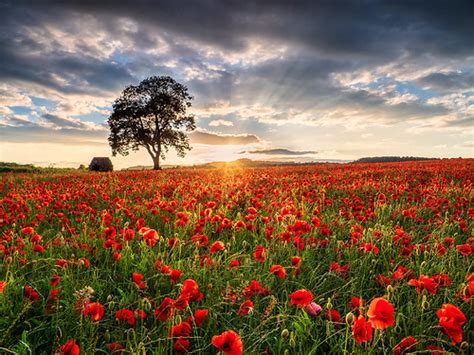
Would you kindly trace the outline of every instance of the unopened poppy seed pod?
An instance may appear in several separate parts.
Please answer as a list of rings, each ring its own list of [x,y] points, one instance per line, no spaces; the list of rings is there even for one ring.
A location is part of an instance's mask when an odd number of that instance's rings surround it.
[[[288,329],[283,329],[281,333],[281,337],[283,338],[287,338],[289,336],[289,332]]]
[[[355,319],[355,317],[353,313],[351,312],[349,312],[346,316],[345,318],[346,324],[351,325],[354,323]]]
[[[333,307],[333,306],[331,302],[331,298],[328,298],[328,300],[326,306],[327,309],[332,309]]]
[[[294,333],[292,331],[290,334],[290,338],[289,343],[290,347],[294,348],[296,346],[296,342]]]

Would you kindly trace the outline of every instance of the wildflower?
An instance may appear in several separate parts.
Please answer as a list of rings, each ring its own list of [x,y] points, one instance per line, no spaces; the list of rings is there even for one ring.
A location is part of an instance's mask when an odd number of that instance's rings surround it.
[[[214,254],[215,252],[220,251],[225,249],[224,243],[221,241],[215,241],[211,246],[209,250],[210,254]]]
[[[297,305],[298,308],[303,308],[307,306],[312,300],[313,296],[311,292],[304,289],[299,289],[301,290],[296,291],[291,294],[290,295],[290,305]]]
[[[135,324],[135,319],[134,314],[132,311],[125,309],[121,309],[116,312],[115,317],[116,320],[123,320],[127,322],[130,326],[134,326]]]
[[[414,350],[413,348],[417,345],[417,341],[413,336],[409,336],[404,338],[403,338],[400,343],[395,346],[393,350],[394,355],[399,355],[403,353],[401,352],[410,352]]]
[[[104,306],[97,302],[92,302],[94,303],[88,303],[83,311],[83,316],[91,315],[90,316],[92,321],[98,321],[102,319],[104,312]]]
[[[243,351],[243,344],[241,339],[239,335],[230,329],[229,331],[226,331],[219,335],[213,336],[212,341],[212,345],[220,350],[226,354],[235,355],[241,355]]]
[[[355,321],[352,326],[352,334],[354,338],[355,341],[359,344],[370,341],[372,339],[372,335],[373,329],[370,323],[365,321],[365,319],[361,314]]]
[[[198,327],[200,327],[204,321],[208,314],[208,310],[195,310],[193,316],[188,317],[186,320],[189,324],[193,324],[193,323]]]
[[[176,352],[180,353],[181,352],[187,352],[190,346],[190,341],[181,337],[175,341],[173,348]]]
[[[465,316],[461,310],[455,306],[450,304],[443,304],[442,308],[437,311],[436,314],[439,320],[439,325],[445,334],[449,337],[453,344],[455,344],[462,341],[462,326],[467,320]]]
[[[143,289],[147,287],[147,285],[146,283],[142,281],[143,277],[144,276],[138,273],[134,272],[132,274],[132,279],[139,289]]]
[[[245,316],[252,312],[254,307],[254,305],[252,301],[250,300],[246,300],[241,304],[237,313],[240,316]]]
[[[61,345],[60,350],[61,351],[56,353],[56,354],[65,355],[79,355],[80,353],[80,349],[78,345],[76,344],[76,340],[74,339],[72,339]]]
[[[174,302],[171,298],[167,297],[165,297],[163,301],[157,309],[155,309],[154,313],[155,317],[159,319],[160,320],[165,321],[171,317],[173,313],[174,307]]]
[[[36,301],[40,300],[40,296],[38,292],[33,288],[29,286],[25,286],[24,289],[24,297],[30,301]]]
[[[418,279],[419,280],[414,279],[410,279],[408,283],[409,286],[415,286],[416,288],[417,293],[419,293],[423,290],[425,290],[429,293],[433,295],[437,294],[436,293],[438,284],[436,282],[433,278],[428,277],[424,275],[420,275]]]
[[[378,329],[384,329],[394,324],[394,308],[392,304],[386,300],[382,298],[375,298],[370,304],[367,314],[369,318],[369,322],[373,328]]]
[[[272,265],[270,269],[270,273],[274,274],[277,277],[281,279],[287,278],[286,277],[286,271],[284,267],[280,265]]]

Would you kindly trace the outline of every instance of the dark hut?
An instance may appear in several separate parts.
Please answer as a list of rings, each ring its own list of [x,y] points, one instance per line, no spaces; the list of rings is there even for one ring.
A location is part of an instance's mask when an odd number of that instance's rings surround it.
[[[113,171],[113,166],[111,160],[107,157],[94,157],[91,162],[89,166],[89,171],[106,172]]]

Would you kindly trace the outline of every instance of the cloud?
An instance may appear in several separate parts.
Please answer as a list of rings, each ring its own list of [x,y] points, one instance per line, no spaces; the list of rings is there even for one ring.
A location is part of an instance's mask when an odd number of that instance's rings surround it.
[[[257,143],[261,142],[257,136],[253,134],[222,134],[200,130],[193,131],[189,135],[191,143],[195,144],[218,145],[245,145]]]
[[[447,72],[445,73],[439,72],[437,73],[432,73],[417,80],[418,84],[425,88],[451,92],[454,91],[474,91],[474,72]]]
[[[231,121],[220,119],[216,120],[213,120],[208,123],[208,125],[212,127],[223,126],[233,126],[233,123]]]
[[[271,155],[277,155],[296,156],[314,154],[315,154],[319,153],[315,151],[297,151],[286,149],[261,149],[263,150],[258,150],[244,151],[240,153],[244,153],[254,154]]]

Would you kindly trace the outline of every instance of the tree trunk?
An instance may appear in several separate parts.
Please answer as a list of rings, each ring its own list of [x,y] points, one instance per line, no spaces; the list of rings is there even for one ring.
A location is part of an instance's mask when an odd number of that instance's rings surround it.
[[[160,163],[160,158],[159,154],[155,156],[154,155],[153,160],[154,165],[153,169],[156,170],[161,170]]]

